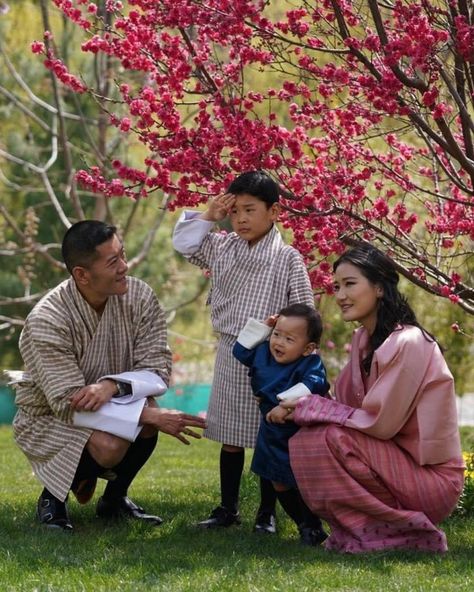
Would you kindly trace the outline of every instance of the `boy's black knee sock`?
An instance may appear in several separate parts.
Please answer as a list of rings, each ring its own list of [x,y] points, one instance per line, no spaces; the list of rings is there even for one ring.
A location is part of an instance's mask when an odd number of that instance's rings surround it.
[[[138,438],[131,444],[124,457],[112,470],[117,476],[115,480],[109,481],[104,491],[104,498],[111,499],[115,499],[126,496],[129,487],[136,475],[150,457],[157,443],[158,435],[148,438]]]
[[[83,452],[74,477],[71,487],[73,490],[79,483],[85,479],[92,479],[99,476],[106,471],[106,468],[97,463],[86,448],[84,448]]]
[[[243,470],[245,458],[245,451],[243,450],[236,452],[229,452],[221,449],[220,460],[221,503],[223,507],[234,513],[238,511],[238,502],[241,477]]]
[[[260,477],[260,489],[261,499],[259,508],[257,513],[266,513],[275,514],[275,509],[277,494],[275,490],[271,481]]]
[[[276,494],[281,505],[289,517],[295,522],[298,527],[302,526],[305,521],[305,513],[300,495],[297,489],[293,488],[285,491],[277,491]]]

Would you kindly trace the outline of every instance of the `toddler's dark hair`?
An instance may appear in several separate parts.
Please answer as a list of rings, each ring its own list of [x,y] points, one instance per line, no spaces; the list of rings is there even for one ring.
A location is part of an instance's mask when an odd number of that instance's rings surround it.
[[[323,329],[321,316],[316,309],[308,305],[301,303],[295,303],[284,308],[279,311],[279,315],[287,317],[297,317],[304,318],[307,323],[307,335],[310,342],[314,342],[319,346],[320,341]]]

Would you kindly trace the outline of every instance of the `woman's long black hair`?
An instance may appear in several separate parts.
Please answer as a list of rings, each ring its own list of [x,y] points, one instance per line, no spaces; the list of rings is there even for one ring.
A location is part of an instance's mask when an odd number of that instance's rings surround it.
[[[376,326],[374,331],[370,338],[371,351],[363,361],[364,371],[369,372],[374,352],[399,325],[412,325],[420,328],[426,338],[431,341],[436,341],[434,337],[425,330],[419,323],[405,296],[400,293],[398,288],[399,276],[391,259],[381,251],[371,245],[364,243],[345,252],[337,259],[333,266],[334,273],[341,263],[348,263],[357,267],[361,272],[372,284],[381,286],[384,295],[379,299]]]

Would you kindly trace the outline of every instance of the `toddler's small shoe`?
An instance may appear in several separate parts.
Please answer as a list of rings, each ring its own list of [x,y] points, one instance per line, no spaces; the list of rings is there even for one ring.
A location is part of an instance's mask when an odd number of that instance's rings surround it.
[[[258,513],[255,521],[254,528],[254,532],[268,534],[276,534],[276,522],[275,515],[270,512],[262,512],[264,511]]]
[[[319,546],[328,538],[328,534],[322,529],[317,529],[306,526],[299,527],[300,541],[304,546]]]
[[[204,520],[197,523],[197,527],[204,529],[209,529],[223,527],[228,527],[234,525],[240,525],[241,523],[240,516],[238,512],[232,512],[223,506],[219,506],[213,510],[208,518]]]

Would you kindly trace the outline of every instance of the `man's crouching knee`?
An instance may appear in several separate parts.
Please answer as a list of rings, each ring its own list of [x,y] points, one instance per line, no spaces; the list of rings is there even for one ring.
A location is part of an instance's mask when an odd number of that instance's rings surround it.
[[[123,439],[108,433],[100,431],[94,431],[88,441],[87,446],[88,451],[97,463],[101,466],[108,469],[117,465],[124,457],[130,445],[129,441]]]

